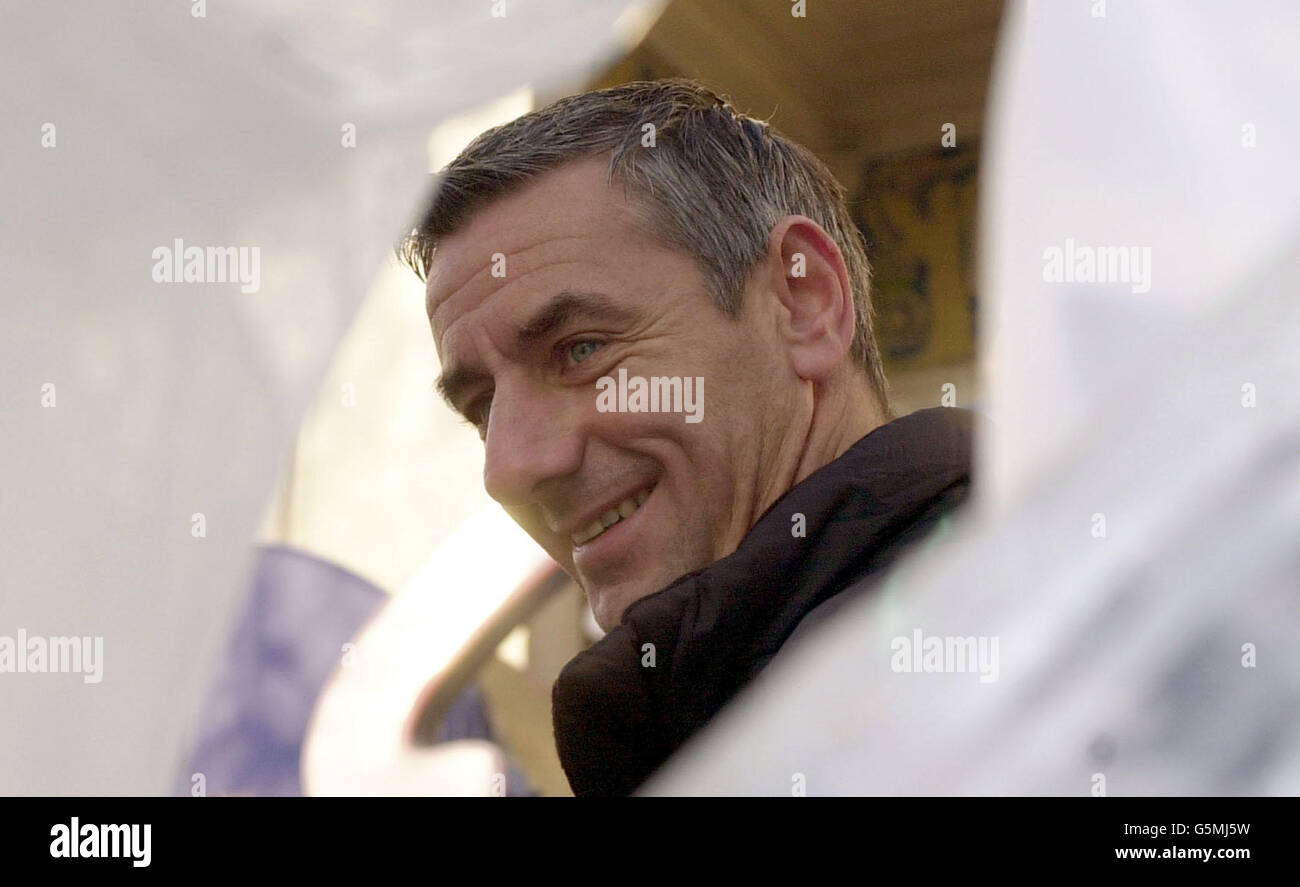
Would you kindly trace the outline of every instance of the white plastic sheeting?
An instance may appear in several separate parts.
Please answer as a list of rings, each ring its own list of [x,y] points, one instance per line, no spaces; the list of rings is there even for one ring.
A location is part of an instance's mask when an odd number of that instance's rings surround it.
[[[980,443],[978,503],[948,535],[899,568],[881,593],[857,602],[778,660],[646,789],[651,793],[822,794],[1300,794],[1300,546],[1300,182],[1294,174],[1300,13],[1291,3],[1111,3],[1094,19],[1089,4],[1013,3],[1002,39],[985,160],[982,270],[984,391],[992,409]],[[1076,246],[1150,248],[1150,290],[1138,280],[1051,282],[1048,249]],[[942,672],[905,671],[896,655],[919,629],[925,637],[998,642],[997,680],[985,680],[948,659]]]
[[[577,86],[645,24],[648,4],[622,0],[473,2],[155,2],[4,4],[0,9],[0,305],[0,634],[103,638],[102,681],[87,684],[79,674],[0,673],[0,793],[105,794],[166,792],[204,676],[249,567],[249,543],[299,421],[353,312],[427,186],[426,138],[440,118],[529,84],[549,93]],[[190,246],[258,248],[257,290],[234,283],[156,283],[154,250],[179,240]]]
[[[1004,502],[1051,465],[1076,435],[1097,423],[1116,420],[1112,396],[1118,387],[1151,389],[1149,344],[1163,330],[1203,317],[1244,296],[1241,286],[1292,249],[1300,229],[1300,178],[1295,173],[1300,116],[1293,112],[1300,102],[1300,7],[1285,0],[1254,0],[1227,8],[1210,0],[1107,1],[1104,17],[1093,17],[1094,3],[1010,2],[995,71],[982,181],[981,378],[996,424],[980,453],[981,493],[988,502]],[[1044,250],[1069,246],[1150,250],[1149,279],[1072,285],[1045,282]],[[1215,358],[1217,343],[1189,342],[1178,366]]]

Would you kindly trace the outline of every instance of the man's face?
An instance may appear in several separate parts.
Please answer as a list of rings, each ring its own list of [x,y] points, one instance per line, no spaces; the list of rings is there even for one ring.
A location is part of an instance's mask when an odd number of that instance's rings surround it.
[[[733,319],[714,306],[692,258],[657,243],[637,229],[621,188],[606,186],[606,160],[569,163],[477,212],[468,226],[441,241],[430,269],[426,303],[442,367],[441,388],[455,407],[477,424],[485,443],[486,490],[585,590],[598,622],[606,631],[617,625],[627,605],[734,551],[755,520],[790,483],[778,455],[788,448],[780,418],[798,381],[783,356],[774,313],[759,293],[747,292],[745,308]],[[598,378],[619,376],[620,367],[632,377],[703,378],[702,421],[688,423],[684,412],[622,412],[598,410]]]

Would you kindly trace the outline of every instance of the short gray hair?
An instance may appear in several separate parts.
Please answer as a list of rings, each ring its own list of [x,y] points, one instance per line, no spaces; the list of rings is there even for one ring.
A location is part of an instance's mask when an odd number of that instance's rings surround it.
[[[887,412],[887,388],[873,331],[869,265],[863,240],[845,205],[844,190],[823,163],[806,148],[776,133],[765,123],[741,114],[723,98],[690,80],[636,82],[568,97],[481,134],[439,174],[437,186],[424,218],[398,248],[398,256],[424,280],[439,240],[462,228],[476,211],[539,175],[571,161],[609,153],[609,181],[618,182],[641,203],[650,236],[693,257],[717,306],[732,317],[739,311],[748,276],[766,252],[771,231],[783,216],[801,214],[819,223],[837,243],[846,264],[857,316],[851,355],[865,373]],[[643,145],[652,135],[654,150]]]

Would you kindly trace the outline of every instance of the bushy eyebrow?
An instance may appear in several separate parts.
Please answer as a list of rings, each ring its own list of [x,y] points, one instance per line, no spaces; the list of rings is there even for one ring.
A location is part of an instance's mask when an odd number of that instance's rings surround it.
[[[479,384],[489,378],[486,374],[464,367],[458,367],[439,375],[434,387],[451,409],[463,416],[468,417],[459,405],[466,390]]]
[[[520,327],[515,336],[516,347],[521,351],[527,351],[560,328],[578,319],[625,325],[630,324],[637,316],[633,309],[619,304],[606,295],[599,293],[571,291],[561,291],[545,303]],[[452,409],[464,415],[458,404],[467,389],[491,379],[487,374],[468,367],[452,367],[438,377],[435,388]]]
[[[599,293],[562,291],[547,302],[519,329],[516,335],[516,345],[522,350],[526,350],[567,323],[579,318],[589,320],[609,322],[622,325],[631,323],[635,316],[634,310],[617,303],[609,297]]]

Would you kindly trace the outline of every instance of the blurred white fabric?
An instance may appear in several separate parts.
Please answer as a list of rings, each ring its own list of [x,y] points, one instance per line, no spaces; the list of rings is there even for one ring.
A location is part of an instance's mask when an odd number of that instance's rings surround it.
[[[1131,387],[1150,361],[1149,342],[1162,328],[1207,315],[1241,293],[1238,286],[1293,247],[1300,227],[1300,178],[1295,173],[1296,145],[1300,143],[1300,70],[1300,5],[1282,0],[1256,0],[1227,7],[1209,0],[1107,0],[1104,17],[1092,16],[1096,3],[1009,2],[994,73],[981,182],[980,381],[996,425],[979,450],[979,496],[988,504],[1006,503],[1052,464],[1078,434],[1107,418],[1116,386]],[[1044,249],[1064,247],[1068,238],[1079,246],[1150,248],[1149,292],[1123,282],[1070,285],[1044,282]],[[1214,356],[1216,342],[1188,343],[1186,362]]]
[[[1294,642],[1300,608],[1300,182],[1294,174],[1300,13],[1292,4],[1111,3],[1104,18],[1092,18],[1089,4],[1011,3],[1002,39],[983,171],[982,354],[992,430],[979,441],[977,503],[947,535],[904,564],[878,594],[866,596],[776,660],[754,685],[646,788],[650,794],[1300,794],[1300,663]],[[1046,283],[1045,250],[1070,238],[1078,245],[1151,247],[1151,289],[1137,293],[1131,283]],[[920,629],[928,636],[999,640],[998,679],[982,683],[978,674],[895,672],[893,640]]]
[[[0,707],[10,722],[0,739],[0,794],[164,794],[203,680],[247,573],[257,520],[335,345],[427,187],[426,138],[439,119],[527,85],[549,92],[575,87],[619,52],[659,4],[617,0],[510,0],[506,3],[174,2],[24,4],[6,1],[0,9],[0,206],[0,393],[0,552],[3,556],[0,633],[103,637],[103,681],[88,685],[76,674],[0,674]],[[260,290],[246,293],[235,283],[155,283],[153,250],[178,239],[189,245],[259,247]],[[205,537],[191,535],[198,512],[206,522]],[[355,126],[355,147],[345,147],[348,124]],[[52,383],[55,406],[41,404]]]

